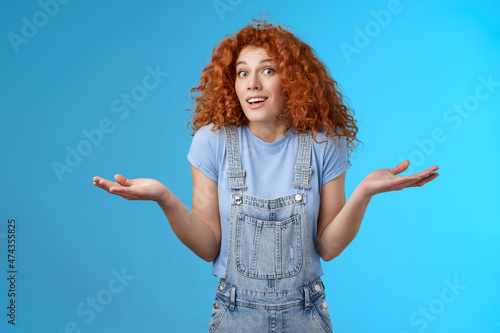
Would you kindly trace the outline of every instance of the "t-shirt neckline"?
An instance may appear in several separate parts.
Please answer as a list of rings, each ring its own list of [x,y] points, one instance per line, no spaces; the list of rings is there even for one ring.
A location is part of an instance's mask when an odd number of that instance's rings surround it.
[[[270,143],[264,141],[258,137],[250,130],[248,126],[242,126],[242,131],[245,131],[246,135],[251,141],[260,146],[266,149],[274,149],[283,145],[289,138],[292,134],[290,130],[290,128],[282,137],[275,141]]]

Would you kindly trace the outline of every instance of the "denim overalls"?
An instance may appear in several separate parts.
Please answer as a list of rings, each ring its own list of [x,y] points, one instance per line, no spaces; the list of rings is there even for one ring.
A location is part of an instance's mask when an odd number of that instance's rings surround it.
[[[231,198],[228,257],[226,268],[226,278],[219,281],[208,332],[263,332],[333,332],[325,299],[324,286],[319,277],[314,276],[310,252],[314,250],[309,247],[309,225],[306,190],[310,188],[312,138],[310,133],[301,134],[293,184],[296,189],[295,193],[275,199],[264,199],[240,193],[245,189],[245,170],[241,168],[240,152],[237,132],[235,126],[227,126],[225,132],[229,185],[229,189],[233,191]]]

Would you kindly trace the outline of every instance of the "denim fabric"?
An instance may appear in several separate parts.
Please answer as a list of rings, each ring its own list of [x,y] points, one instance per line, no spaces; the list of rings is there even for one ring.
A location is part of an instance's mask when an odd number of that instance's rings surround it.
[[[332,327],[325,299],[324,286],[320,279],[314,275],[311,257],[309,226],[307,207],[307,191],[310,187],[311,169],[311,133],[301,135],[297,160],[294,170],[295,175],[292,186],[296,188],[296,192],[286,196],[274,199],[265,199],[244,194],[245,187],[245,171],[241,167],[240,152],[235,127],[225,127],[228,164],[229,187],[233,192],[231,198],[228,260],[226,267],[226,278],[219,281],[209,328],[211,332],[332,332]]]
[[[237,134],[233,137],[238,141],[241,155],[233,154],[233,158],[240,156],[241,169],[228,170],[228,158],[226,142],[225,127],[213,131],[213,123],[203,127],[197,131],[193,139],[188,157],[189,162],[208,177],[218,183],[218,191],[217,195],[220,206],[219,210],[221,225],[221,247],[218,255],[212,263],[212,273],[219,278],[225,278],[228,255],[230,220],[230,203],[233,190],[229,190],[231,179],[245,182],[236,185],[242,187],[241,192],[247,195],[270,199],[286,196],[297,191],[292,182],[302,182],[301,177],[310,177],[310,189],[306,190],[308,203],[310,244],[314,271],[314,276],[322,276],[323,272],[319,255],[315,248],[321,189],[323,185],[340,175],[351,166],[345,137],[339,138],[326,138],[326,128],[321,132],[316,133],[316,138],[319,143],[312,141],[310,163],[300,161],[295,169],[300,142],[306,138],[296,133],[291,129],[275,142],[265,142],[253,134],[247,126],[236,127]],[[238,172],[245,172],[244,179]],[[313,172],[309,172],[308,168],[312,168]],[[304,159],[309,160],[306,154]]]
[[[209,333],[222,332],[252,332],[259,333],[272,332],[301,333],[332,332],[332,327],[326,302],[323,282],[318,278],[311,283],[298,289],[279,292],[259,292],[242,288],[237,288],[221,280],[219,281],[212,312],[209,328]],[[235,295],[232,301],[232,294]]]

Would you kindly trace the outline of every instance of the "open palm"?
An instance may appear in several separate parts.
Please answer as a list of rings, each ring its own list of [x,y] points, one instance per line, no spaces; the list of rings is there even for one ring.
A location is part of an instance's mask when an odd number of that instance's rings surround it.
[[[421,186],[435,179],[439,174],[434,172],[439,169],[438,166],[433,166],[421,172],[406,176],[396,176],[405,171],[409,165],[409,161],[403,161],[394,168],[376,170],[370,173],[362,182],[362,186],[369,195],[373,195],[385,192],[401,190],[408,187],[414,187]]]
[[[93,184],[113,194],[119,195],[128,200],[146,200],[159,201],[163,199],[169,190],[161,183],[153,179],[144,178],[128,179],[121,175],[118,174],[114,176],[116,183],[98,176],[93,178]]]

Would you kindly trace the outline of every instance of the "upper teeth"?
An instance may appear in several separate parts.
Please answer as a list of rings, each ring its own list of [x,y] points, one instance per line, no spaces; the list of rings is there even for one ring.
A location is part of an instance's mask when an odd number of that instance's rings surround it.
[[[260,98],[251,98],[247,101],[250,103],[265,101],[266,99],[267,98],[263,98],[259,97]]]

